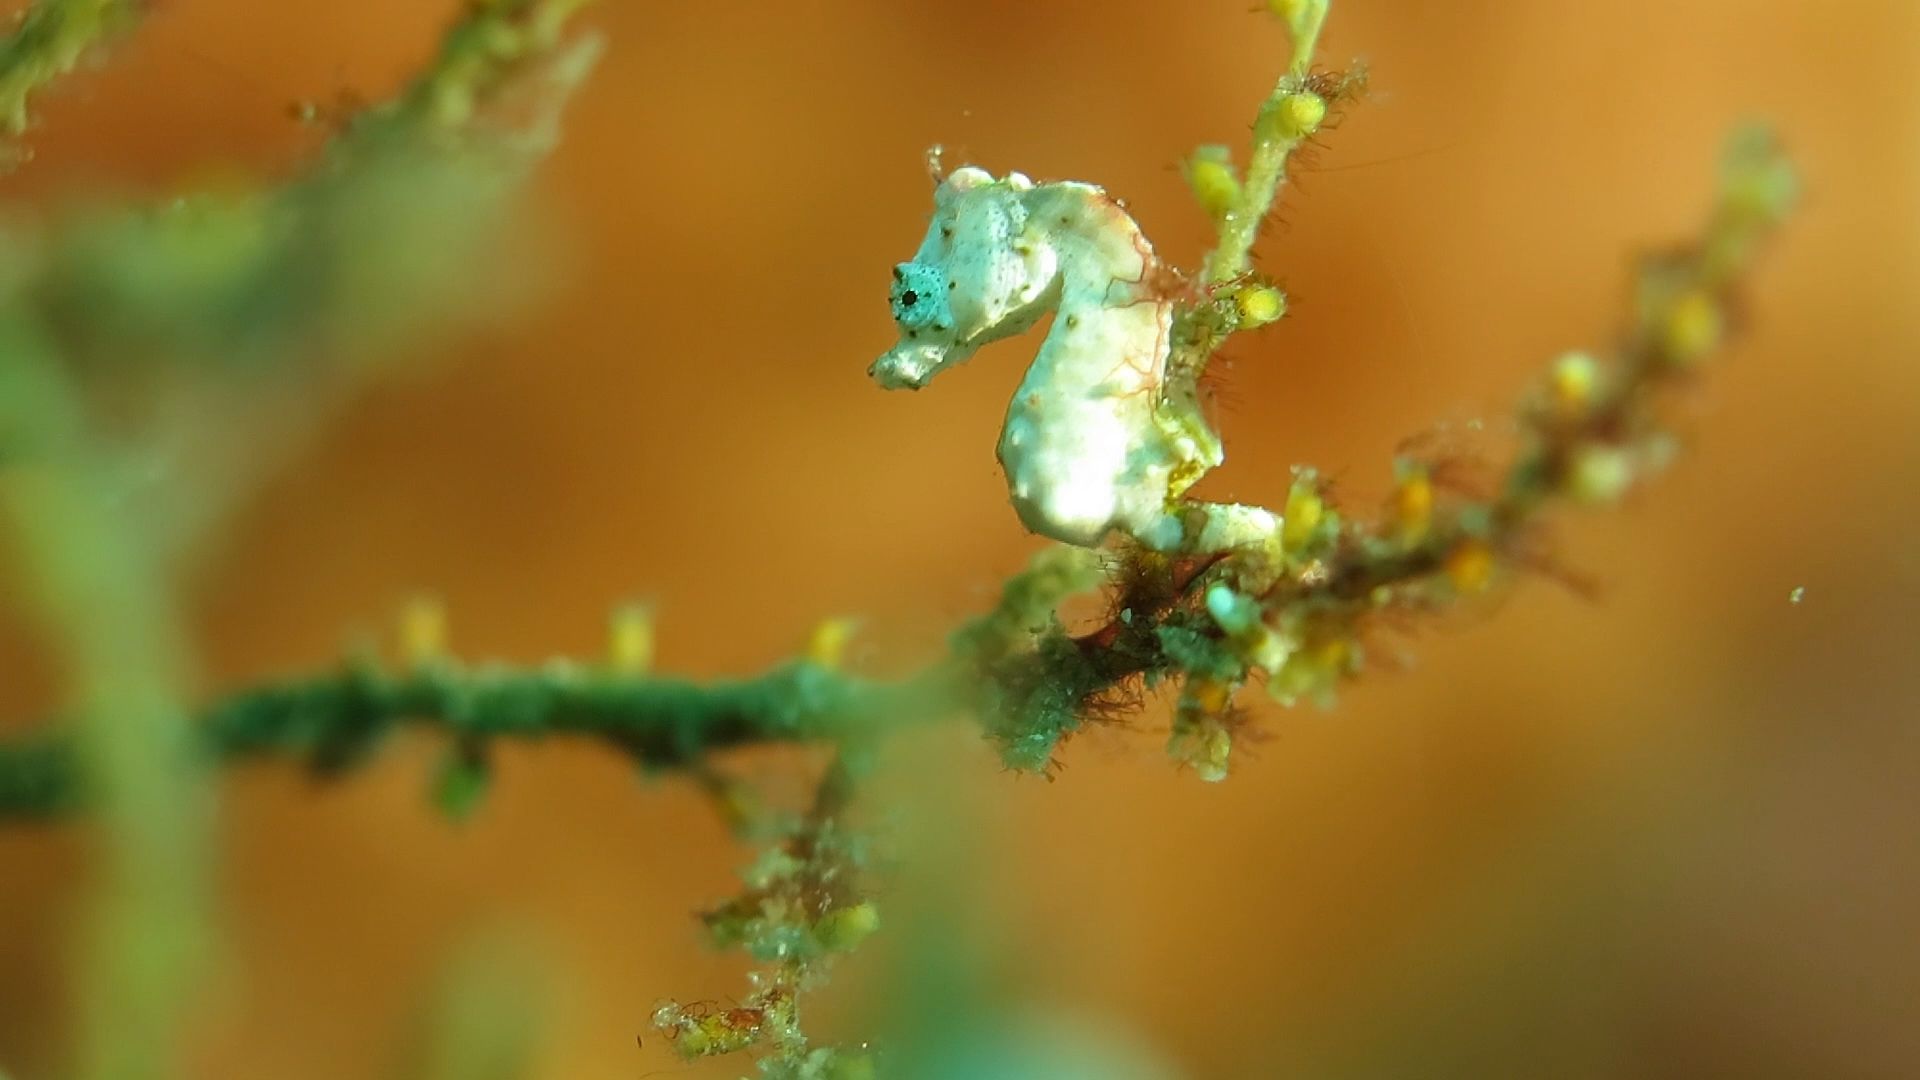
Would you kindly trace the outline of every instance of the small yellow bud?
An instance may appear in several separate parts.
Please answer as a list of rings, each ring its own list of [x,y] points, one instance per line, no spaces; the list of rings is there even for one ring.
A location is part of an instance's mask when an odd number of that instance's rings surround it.
[[[684,1057],[690,1059],[702,1057],[715,1052],[715,1041],[712,1033],[704,1027],[696,1023],[679,1032],[674,1043],[675,1049]]]
[[[1482,592],[1491,585],[1496,565],[1495,554],[1490,545],[1480,539],[1469,539],[1455,546],[1445,559],[1444,570],[1454,589],[1464,595]]]
[[[809,639],[806,651],[807,659],[817,666],[828,669],[838,669],[844,661],[846,651],[856,625],[854,619],[827,619],[815,627]]]
[[[1287,303],[1286,295],[1277,287],[1262,285],[1239,290],[1235,300],[1243,328],[1251,329],[1267,325],[1279,319],[1285,314]]]
[[[1318,490],[1316,478],[1310,474],[1304,474],[1294,482],[1288,496],[1282,528],[1282,543],[1284,550],[1290,553],[1298,553],[1312,540],[1325,514],[1325,503]]]
[[[1231,160],[1230,150],[1222,146],[1211,145],[1198,148],[1182,165],[1185,177],[1198,202],[1211,219],[1218,221],[1226,217],[1239,203],[1242,197],[1242,186]]]
[[[1393,494],[1392,515],[1397,533],[1403,542],[1414,543],[1423,538],[1431,525],[1435,495],[1430,475],[1424,466],[1408,465],[1402,469],[1402,474]]]
[[[813,931],[814,937],[825,948],[835,951],[848,951],[856,947],[880,928],[878,908],[870,900],[862,902],[830,911],[814,924]]]
[[[1188,686],[1188,695],[1195,708],[1208,715],[1216,715],[1223,712],[1230,698],[1231,688],[1225,683],[1211,679],[1198,679]]]
[[[1635,478],[1635,460],[1627,451],[1617,447],[1585,444],[1577,449],[1570,464],[1567,480],[1570,495],[1583,503],[1603,505],[1615,502],[1630,488]]]
[[[1267,118],[1271,126],[1270,136],[1289,142],[1296,142],[1309,136],[1317,131],[1327,115],[1328,107],[1326,100],[1314,92],[1302,90],[1286,94],[1275,104]]]
[[[1591,355],[1579,352],[1564,354],[1553,366],[1550,378],[1550,390],[1555,411],[1564,418],[1574,418],[1584,413],[1591,402],[1600,377],[1599,364]]]
[[[444,605],[436,599],[429,597],[417,597],[410,600],[403,606],[398,619],[398,639],[403,663],[409,667],[422,667],[445,659],[447,655],[447,620]]]
[[[614,611],[609,620],[608,641],[608,667],[614,672],[625,675],[642,675],[652,668],[655,648],[655,633],[653,615],[649,607],[642,605],[628,605]]]
[[[1277,670],[1286,662],[1292,651],[1292,644],[1290,640],[1263,625],[1242,644],[1242,650],[1249,665],[1269,674]]]
[[[1682,366],[1688,366],[1698,361],[1720,344],[1724,331],[1724,319],[1719,307],[1712,296],[1701,290],[1692,290],[1677,298],[1666,312],[1661,331],[1662,343],[1669,361]]]

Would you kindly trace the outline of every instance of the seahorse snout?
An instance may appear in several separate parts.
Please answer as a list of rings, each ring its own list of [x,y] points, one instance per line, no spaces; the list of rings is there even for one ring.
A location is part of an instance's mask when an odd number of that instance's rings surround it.
[[[868,373],[882,388],[916,390],[925,386],[940,368],[944,350],[903,344],[885,353],[870,366]]]

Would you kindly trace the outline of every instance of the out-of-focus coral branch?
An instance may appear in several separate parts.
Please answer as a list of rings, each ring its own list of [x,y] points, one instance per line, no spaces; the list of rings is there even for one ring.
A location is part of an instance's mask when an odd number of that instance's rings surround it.
[[[15,807],[44,812],[70,803],[81,789],[100,822],[98,880],[76,954],[79,1040],[75,1076],[99,1080],[178,1075],[208,929],[203,899],[211,804],[200,747],[207,735],[180,702],[188,658],[172,559],[186,493],[178,483],[144,501],[135,497],[165,426],[174,391],[223,380],[258,391],[268,379],[369,358],[405,334],[469,309],[476,239],[486,236],[528,162],[552,143],[553,115],[592,60],[591,45],[565,46],[558,31],[578,0],[512,0],[468,4],[427,73],[396,101],[350,123],[318,167],[282,186],[245,195],[183,199],[158,208],[97,207],[0,241],[0,515],[11,527],[29,588],[24,604],[66,661],[68,725],[0,767],[0,788]],[[138,5],[53,1],[35,6],[0,56],[0,104],[20,126],[28,96]],[[272,701],[227,716],[241,738],[271,739]],[[161,416],[127,418],[133,401],[151,402]]]
[[[148,6],[146,0],[38,0],[20,16],[12,32],[0,41],[0,132],[15,139],[26,131],[30,121],[30,99],[45,86],[72,70],[87,53],[133,25]]]
[[[450,739],[449,773],[442,778],[442,798],[460,809],[474,785],[484,785],[488,747],[496,740],[577,737],[601,741],[650,770],[697,770],[713,752],[756,744],[859,741],[895,727],[947,715],[984,692],[976,673],[1030,654],[1036,641],[1060,628],[1054,610],[1065,597],[1099,584],[1100,559],[1086,550],[1062,547],[1043,551],[1030,569],[1009,579],[999,604],[955,634],[955,657],[905,679],[883,682],[854,678],[840,669],[838,623],[816,635],[805,656],[753,679],[700,683],[650,673],[651,618],[639,610],[622,611],[610,626],[608,663],[597,668],[558,662],[540,668],[466,667],[445,655],[439,616],[431,609],[414,608],[401,622],[405,666],[391,670],[369,660],[353,661],[337,674],[261,687],[230,696],[204,713],[198,724],[203,756],[221,762],[268,756],[303,760],[324,776],[362,762],[387,734],[406,725],[442,730]],[[80,806],[89,784],[62,726],[52,723],[36,734],[0,744],[0,819],[55,816]]]
[[[653,1025],[685,1060],[760,1048],[769,1054],[760,1061],[760,1075],[771,1080],[872,1077],[874,1065],[866,1049],[813,1045],[801,1022],[802,993],[824,981],[833,962],[879,929],[879,914],[869,892],[871,839],[847,821],[865,755],[858,749],[839,754],[822,774],[811,805],[799,819],[776,826],[772,842],[744,876],[748,888],[739,896],[702,914],[702,920],[715,946],[741,948],[763,966],[750,974],[751,992],[734,1007],[722,1009],[668,1002],[655,1010]]]
[[[316,167],[282,186],[252,193],[193,196],[155,207],[110,206],[78,211],[40,232],[7,238],[0,303],[38,321],[69,364],[82,369],[181,363],[238,371],[374,356],[410,332],[472,309],[494,223],[524,174],[554,143],[557,116],[598,55],[597,38],[567,39],[560,28],[579,0],[522,0],[477,5],[451,28],[431,68],[398,96],[350,118]]]
[[[335,774],[361,762],[392,732],[404,726],[431,727],[447,735],[456,753],[484,763],[487,748],[498,739],[585,738],[630,756],[643,769],[665,771],[691,768],[711,753],[751,744],[818,742],[852,738],[908,716],[923,715],[940,701],[939,686],[931,679],[884,683],[861,680],[805,659],[750,679],[704,683],[617,673],[558,663],[534,670],[465,668],[446,660],[406,671],[387,670],[371,662],[353,662],[338,674],[251,690],[228,698],[205,714],[198,725],[204,752],[218,761],[277,757],[304,761],[319,774]],[[69,747],[58,736],[40,735],[0,748],[0,815],[47,815],[71,808],[84,798],[87,786]]]

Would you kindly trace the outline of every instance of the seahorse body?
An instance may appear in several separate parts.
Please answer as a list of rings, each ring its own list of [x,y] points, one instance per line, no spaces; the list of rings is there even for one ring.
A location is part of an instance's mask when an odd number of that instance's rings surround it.
[[[869,371],[884,387],[918,389],[940,371],[971,356],[982,344],[1025,331],[1051,310],[1058,315],[1009,408],[998,449],[1015,510],[1030,531],[1076,545],[1095,546],[1115,528],[1157,549],[1218,550],[1276,536],[1278,520],[1257,508],[1198,503],[1172,504],[1170,480],[1181,467],[1215,465],[1192,440],[1171,436],[1155,419],[1168,352],[1173,303],[1153,287],[1159,267],[1151,246],[1131,217],[1098,187],[1073,181],[1036,185],[1017,172],[999,180],[971,166],[950,173],[935,191],[935,213],[917,254],[893,270],[892,309],[902,337]]]

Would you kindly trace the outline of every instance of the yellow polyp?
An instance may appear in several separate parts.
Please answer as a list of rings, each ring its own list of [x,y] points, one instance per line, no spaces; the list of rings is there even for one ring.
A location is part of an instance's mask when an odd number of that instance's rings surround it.
[[[1200,679],[1189,685],[1188,689],[1189,699],[1197,709],[1207,714],[1216,715],[1225,710],[1231,695],[1231,687],[1220,681],[1209,679]]]
[[[1251,666],[1269,674],[1279,669],[1286,661],[1291,652],[1291,642],[1283,635],[1275,633],[1263,625],[1244,645],[1245,658]]]
[[[1232,163],[1230,153],[1224,146],[1202,146],[1182,164],[1185,177],[1198,202],[1211,219],[1217,222],[1224,219],[1242,200],[1242,185]]]
[[[638,604],[618,608],[609,618],[607,660],[609,670],[622,675],[639,675],[647,673],[653,666],[655,647],[655,631],[653,614],[650,608]]]
[[[447,619],[444,605],[436,599],[428,597],[416,597],[406,603],[399,614],[397,630],[402,662],[409,667],[425,666],[445,659],[447,655]]]
[[[1248,329],[1258,328],[1278,320],[1286,313],[1287,301],[1284,292],[1274,286],[1262,285],[1241,290],[1235,297],[1235,301],[1242,327]]]
[[[806,654],[808,661],[820,667],[832,670],[841,668],[856,625],[854,619],[827,619],[815,627],[808,640]]]
[[[681,1042],[682,1053],[688,1056],[705,1056],[732,1053],[747,1049],[757,1043],[761,1033],[758,1024],[741,1025],[727,1012],[723,1011],[700,1019],[690,1035],[695,1031],[699,1033],[702,1049],[696,1053],[686,1050],[687,1036],[683,1036]]]
[[[1683,366],[1691,365],[1719,346],[1724,332],[1724,317],[1714,297],[1702,290],[1692,290],[1678,297],[1666,312],[1661,328],[1661,339],[1665,354],[1672,363]]]
[[[1590,444],[1575,449],[1567,474],[1568,494],[1580,502],[1593,505],[1606,505],[1617,501],[1632,485],[1635,478],[1635,460],[1630,453],[1619,447]]]
[[[863,901],[828,913],[815,923],[813,930],[814,937],[825,948],[836,951],[847,951],[856,947],[880,928],[878,908],[871,901]]]
[[[1467,539],[1455,546],[1447,555],[1444,564],[1444,571],[1453,588],[1464,595],[1485,591],[1492,583],[1496,567],[1495,553],[1490,545],[1479,539]]]
[[[701,1023],[683,1028],[674,1041],[674,1047],[679,1054],[688,1059],[703,1057],[716,1052],[712,1036]]]
[[[1169,473],[1167,503],[1169,509],[1176,508],[1186,492],[1206,474],[1208,466],[1204,460],[1190,459],[1177,464]]]
[[[1424,467],[1411,466],[1405,468],[1393,494],[1392,514],[1396,531],[1402,542],[1413,543],[1423,538],[1431,526],[1435,495],[1430,475]]]
[[[1325,514],[1325,504],[1313,478],[1302,476],[1290,489],[1283,518],[1282,543],[1284,550],[1290,553],[1298,553],[1313,539]]]
[[[1598,362],[1588,353],[1573,352],[1562,356],[1552,367],[1549,385],[1555,413],[1565,418],[1575,418],[1585,413],[1591,403],[1599,381],[1600,371]]]
[[[1304,90],[1285,94],[1275,105],[1270,114],[1271,135],[1287,142],[1297,142],[1315,133],[1325,119],[1328,109],[1327,101],[1318,94]]]

